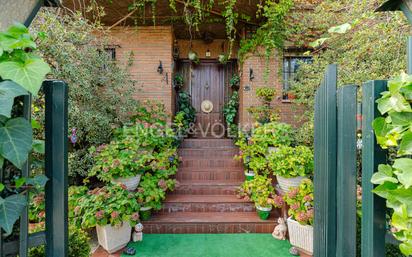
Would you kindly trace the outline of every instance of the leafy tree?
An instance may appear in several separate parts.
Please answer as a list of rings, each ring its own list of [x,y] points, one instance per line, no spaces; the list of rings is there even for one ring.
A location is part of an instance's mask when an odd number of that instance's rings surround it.
[[[298,72],[297,80],[291,84],[297,97],[296,102],[306,106],[305,118],[313,119],[314,95],[323,77],[325,67],[333,62],[339,64],[338,82],[340,86],[347,84],[356,84],[360,85],[364,82],[371,79],[386,79],[406,68],[406,40],[410,32],[410,27],[401,13],[375,13],[376,8],[383,2],[379,0],[369,1],[354,1],[348,0],[338,1],[326,0],[316,6],[313,12],[308,12],[303,15],[299,13],[292,13],[295,23],[292,33],[307,35],[306,38],[294,39],[303,46],[308,46],[304,44],[312,40],[313,51],[307,53],[313,56],[313,63],[302,63]],[[306,137],[308,132],[313,130],[313,125],[306,124],[300,131],[306,135],[301,135],[301,139],[305,142],[314,140]],[[314,40],[313,35],[318,35],[320,31],[323,35]],[[309,135],[313,136],[312,131]]]
[[[100,26],[98,21],[92,22],[85,19],[79,14],[63,14],[49,10],[44,10],[38,14],[32,29],[38,33],[38,48],[52,68],[52,77],[68,82],[69,88],[69,135],[73,135],[70,144],[72,149],[69,154],[69,175],[73,178],[80,178],[87,175],[88,170],[93,166],[93,160],[87,150],[89,147],[109,142],[114,128],[120,127],[128,119],[127,115],[133,110],[134,101],[130,98],[133,84],[129,77],[127,69],[113,61],[104,49],[107,44],[104,28]],[[43,100],[39,99],[35,104],[34,115],[38,120],[42,120]],[[38,129],[35,133],[42,134]]]

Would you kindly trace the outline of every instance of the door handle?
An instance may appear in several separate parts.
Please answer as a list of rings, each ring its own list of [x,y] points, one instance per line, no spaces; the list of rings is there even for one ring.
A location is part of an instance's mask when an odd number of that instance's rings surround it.
[[[209,89],[209,86],[207,82],[206,81],[205,89]]]

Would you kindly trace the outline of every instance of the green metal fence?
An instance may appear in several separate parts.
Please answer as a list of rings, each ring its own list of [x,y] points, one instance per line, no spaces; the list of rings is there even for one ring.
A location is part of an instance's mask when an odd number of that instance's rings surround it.
[[[357,115],[357,95],[358,87],[354,85],[349,85],[337,88],[337,78],[338,70],[336,65],[329,65],[325,73],[325,77],[316,94],[315,103],[315,212],[314,241],[314,257],[356,257],[357,191]],[[377,169],[378,164],[385,162],[386,155],[376,143],[372,127],[372,122],[378,115],[376,100],[386,88],[386,81],[368,81],[362,85],[362,193],[362,206],[361,257],[378,257],[385,256],[385,240],[386,230],[385,215],[386,207],[383,199],[372,193],[373,185],[370,181],[373,174]]]
[[[45,245],[46,249],[46,257],[67,257],[68,237],[67,206],[67,189],[68,185],[67,174],[68,169],[67,158],[68,105],[68,86],[62,81],[51,80],[43,82],[43,90],[45,97],[45,174],[49,180],[46,185],[45,191],[46,211],[46,218],[45,231],[31,234],[29,234],[28,227],[28,208],[25,209],[19,220],[19,236],[18,240],[5,242],[0,232],[0,257],[18,256],[23,257],[28,256],[28,249],[40,245]],[[30,120],[31,108],[31,96],[26,96],[23,101],[24,117]],[[27,162],[22,171],[22,176],[30,176],[30,163]],[[0,168],[0,183],[3,177],[2,171]]]

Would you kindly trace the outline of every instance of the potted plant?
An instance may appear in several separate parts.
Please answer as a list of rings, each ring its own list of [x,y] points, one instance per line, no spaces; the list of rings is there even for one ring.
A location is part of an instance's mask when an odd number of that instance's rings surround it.
[[[236,137],[237,133],[237,126],[235,123],[235,119],[237,115],[238,111],[239,101],[239,97],[238,92],[233,92],[233,93],[229,100],[225,105],[223,111],[227,126],[227,130],[228,137]]]
[[[247,182],[248,181],[253,180],[255,176],[255,172],[252,170],[247,169],[245,172],[245,177]]]
[[[77,203],[73,210],[74,220],[77,226],[80,226],[85,229],[89,228],[96,227],[97,235],[99,244],[107,251],[111,253],[115,252],[125,247],[130,240],[132,228],[139,222],[139,214],[140,206],[135,198],[135,194],[126,190],[125,185],[114,184],[110,184],[104,187],[93,189],[86,194],[78,198]]]
[[[313,154],[312,150],[309,147],[303,146],[292,147],[288,146],[280,146],[275,153],[272,153],[268,155],[269,166],[273,173],[276,177],[279,184],[280,189],[284,192],[288,192],[289,188],[298,186],[303,179],[309,175],[313,174],[314,167]]]
[[[270,104],[274,98],[276,94],[276,89],[271,87],[262,87],[256,89],[256,96],[260,98],[262,102],[263,102],[267,105],[271,105]]]
[[[161,174],[152,174],[148,173],[143,176],[136,195],[137,197],[137,202],[143,206],[140,209],[140,216],[143,221],[150,219],[152,211],[160,210],[162,206],[162,201],[165,199],[167,190],[173,190],[175,184],[175,180],[169,178],[170,174],[165,173]]]
[[[274,193],[274,189],[272,185],[272,180],[266,176],[255,175],[254,179],[249,181],[245,181],[242,185],[240,189],[238,194],[242,197],[246,197],[248,199],[252,200],[255,204],[256,209],[259,216],[262,220],[267,220],[273,207],[280,207],[274,199],[275,194]]]
[[[275,122],[270,122],[256,128],[253,135],[253,141],[258,144],[266,148],[268,153],[275,152],[277,151],[277,147],[282,146],[289,146],[292,142],[292,135],[293,131],[291,125],[285,123]]]
[[[233,75],[229,82],[230,87],[234,90],[235,90],[239,89],[240,83],[240,79],[239,75],[235,74],[236,75]]]
[[[224,53],[222,53],[218,56],[218,60],[220,64],[226,64],[229,60],[229,55]]]
[[[183,74],[178,73],[176,74],[175,75],[173,81],[175,89],[178,91],[183,88],[184,84],[184,79],[182,75]]]
[[[284,196],[284,200],[288,205],[290,207],[288,211],[289,217],[287,221],[289,234],[290,243],[294,246],[299,248],[303,250],[308,254],[312,255],[313,251],[313,233],[314,211],[314,202],[313,193],[314,189],[312,181],[308,179],[304,179],[301,184],[297,187],[293,188]]]
[[[188,54],[188,59],[196,64],[199,64],[200,62],[200,60],[197,53],[191,50],[190,50]]]
[[[123,183],[127,188],[127,190],[132,191],[136,189],[139,183],[141,175],[144,171],[146,157],[139,147],[139,145],[132,136],[127,136],[121,140],[115,140],[106,145],[102,145],[97,148],[92,147],[90,150],[94,155],[95,163],[88,176],[92,176],[96,175],[101,181],[108,182]]]

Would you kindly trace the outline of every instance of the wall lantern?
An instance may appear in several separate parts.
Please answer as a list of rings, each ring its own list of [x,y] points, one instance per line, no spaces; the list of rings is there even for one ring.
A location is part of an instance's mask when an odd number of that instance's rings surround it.
[[[376,10],[377,12],[394,11],[402,11],[405,15],[410,23],[412,24],[412,0],[391,0],[387,1]]]
[[[174,60],[178,60],[180,55],[180,51],[179,49],[178,42],[176,39],[174,42],[173,51],[173,55],[172,53]]]
[[[205,54],[206,57],[209,58],[211,57],[211,53],[209,49],[208,48]]]
[[[254,77],[254,72],[252,68],[250,68],[249,71],[249,80],[252,81],[253,81]]]
[[[162,61],[159,61],[159,65],[157,69],[157,72],[160,74],[164,73],[163,72],[163,68]]]

